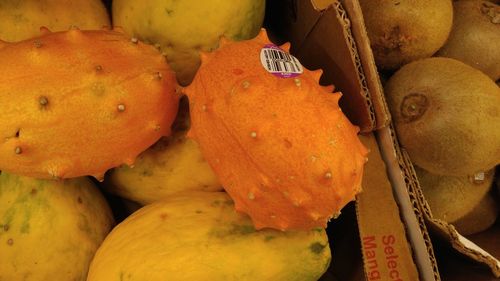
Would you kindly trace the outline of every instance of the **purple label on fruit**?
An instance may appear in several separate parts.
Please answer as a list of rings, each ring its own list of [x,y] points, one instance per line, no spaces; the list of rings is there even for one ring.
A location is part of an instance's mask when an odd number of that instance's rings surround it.
[[[288,78],[295,77],[303,73],[303,68],[298,59],[288,53],[277,46],[273,44],[267,44],[261,49],[260,56],[261,61],[262,65],[267,71],[276,76],[282,78]]]

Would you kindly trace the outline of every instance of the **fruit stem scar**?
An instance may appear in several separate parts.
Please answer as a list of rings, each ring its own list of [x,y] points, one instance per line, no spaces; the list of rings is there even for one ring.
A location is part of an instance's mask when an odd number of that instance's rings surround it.
[[[120,104],[117,106],[117,110],[120,112],[126,111],[125,110],[125,105],[124,104]]]
[[[133,37],[132,36],[131,41],[132,43],[137,44],[139,40],[137,39],[139,38]]]
[[[16,155],[17,154],[21,154],[22,152],[22,148],[18,146],[19,147],[16,147],[14,151]]]
[[[296,86],[300,87],[301,86],[301,82],[300,79],[296,78],[295,77],[294,81],[296,85]]]

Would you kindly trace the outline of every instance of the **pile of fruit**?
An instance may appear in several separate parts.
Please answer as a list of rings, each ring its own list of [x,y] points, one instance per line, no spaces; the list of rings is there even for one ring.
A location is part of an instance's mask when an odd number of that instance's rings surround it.
[[[0,280],[80,280],[99,281],[122,280],[318,280],[328,267],[331,257],[325,226],[361,189],[361,179],[368,152],[358,139],[358,128],[350,123],[337,104],[341,94],[318,84],[322,71],[308,71],[288,51],[288,45],[276,46],[268,38],[262,26],[265,9],[265,0],[219,1],[151,1],[115,0],[108,12],[100,0],[58,1],[0,1],[0,237]],[[103,194],[119,195],[130,208],[129,216],[117,222]]]
[[[481,232],[491,227],[496,221],[500,208],[500,187],[494,188],[495,167],[500,164],[500,89],[498,85],[500,78],[500,8],[498,1],[466,0],[452,1],[448,0],[378,1],[360,0],[374,56],[382,77],[388,77],[384,89],[396,132],[401,145],[408,153],[415,167],[422,190],[434,217],[452,225],[462,234],[466,235]]]

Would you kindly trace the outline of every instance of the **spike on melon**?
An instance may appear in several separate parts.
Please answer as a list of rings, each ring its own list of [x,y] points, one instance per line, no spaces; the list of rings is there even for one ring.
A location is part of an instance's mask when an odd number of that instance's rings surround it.
[[[287,52],[289,52],[291,44],[289,43],[291,42],[287,42],[283,44],[279,47],[282,49]]]
[[[46,35],[51,33],[51,31],[49,30],[50,29],[44,26],[43,26],[41,27],[40,28],[40,34],[42,35]]]

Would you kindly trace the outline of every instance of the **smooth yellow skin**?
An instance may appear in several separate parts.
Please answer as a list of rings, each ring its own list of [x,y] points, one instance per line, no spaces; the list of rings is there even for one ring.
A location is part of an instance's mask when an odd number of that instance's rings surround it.
[[[166,280],[185,281],[269,281],[317,281],[328,267],[331,257],[326,232],[322,229],[298,232],[284,232],[269,229],[256,231],[249,217],[234,211],[233,203],[225,192],[191,192],[172,196],[144,207],[133,214],[115,228],[106,239],[98,250],[89,270],[88,281],[162,281]]]
[[[0,280],[17,281],[45,281],[49,280],[66,281],[81,281],[86,280],[89,264],[99,246],[114,224],[111,211],[104,198],[95,185],[87,177],[61,181],[40,180],[12,175],[3,172],[0,176]]]
[[[178,192],[188,190],[211,191],[219,191],[224,190],[210,167],[203,157],[196,142],[185,137],[184,133],[181,132],[167,139],[163,139],[153,147],[147,150],[140,155],[132,167],[124,166],[115,169],[106,176],[105,183],[106,189],[110,192],[125,198],[145,205],[159,200],[165,197]]]
[[[94,29],[102,29],[102,27],[111,25],[109,17],[103,3],[99,0],[6,0],[1,0],[0,5],[0,40],[10,42],[14,42],[36,37],[40,35],[40,27],[44,26],[48,28],[52,31],[60,31],[67,30],[73,25],[83,30]]]
[[[114,26],[122,27],[126,33],[154,44],[159,44],[173,70],[177,72],[177,77],[180,84],[184,86],[191,82],[200,64],[199,51],[211,51],[218,46],[219,38],[223,35],[233,40],[241,40],[253,38],[258,34],[263,22],[265,7],[265,0],[240,0],[236,1],[226,0],[201,1],[197,0],[155,0],[147,1],[125,0],[115,0],[112,7],[113,21]]]

